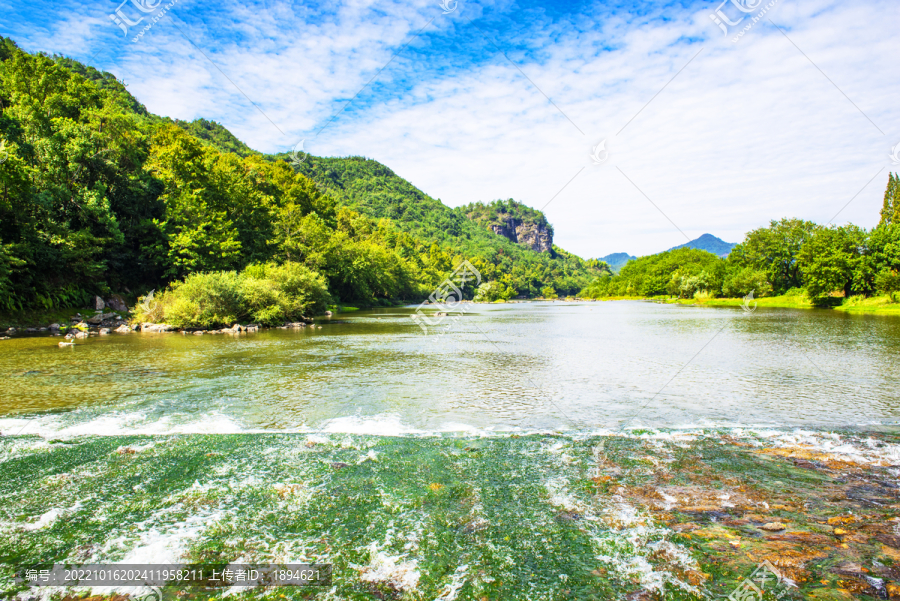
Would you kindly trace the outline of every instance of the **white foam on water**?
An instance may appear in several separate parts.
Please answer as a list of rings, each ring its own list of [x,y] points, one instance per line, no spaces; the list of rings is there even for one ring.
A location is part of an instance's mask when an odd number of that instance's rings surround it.
[[[10,418],[0,419],[0,432],[27,435],[37,435],[45,439],[66,439],[85,436],[162,435],[185,434],[233,434],[249,431],[230,416],[215,412],[194,418],[181,415],[167,415],[157,419],[151,419],[145,411],[115,411],[99,415],[93,412],[79,410],[64,414],[42,415],[25,418]]]
[[[190,542],[196,539],[203,530],[216,522],[224,516],[224,511],[211,515],[194,515],[175,525],[174,529],[166,529],[160,526],[151,528],[142,534],[138,542],[123,558],[119,563],[128,564],[168,564],[181,562]]]
[[[403,423],[399,415],[391,414],[383,414],[370,417],[348,416],[331,419],[325,422],[320,428],[321,432],[365,435],[390,436],[397,436],[415,434],[425,434],[426,432],[409,426]]]
[[[421,575],[417,560],[401,561],[406,555],[388,555],[378,548],[378,544],[374,542],[367,547],[370,555],[370,560],[368,566],[351,566],[361,571],[360,580],[377,584],[384,584],[400,591],[413,591],[417,589]]]
[[[469,565],[462,565],[457,568],[451,578],[451,582],[446,585],[445,586],[435,601],[454,601],[457,597],[459,590],[465,585]]]
[[[749,442],[761,446],[760,439],[764,440],[767,445],[787,449],[797,449],[820,453],[862,464],[900,465],[900,445],[878,441],[866,435],[839,434],[834,432],[799,429],[788,431],[772,429],[740,429],[733,430],[733,435]]]

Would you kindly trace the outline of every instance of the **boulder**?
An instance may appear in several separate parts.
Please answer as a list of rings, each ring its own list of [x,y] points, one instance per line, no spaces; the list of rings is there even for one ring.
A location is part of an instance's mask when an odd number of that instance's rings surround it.
[[[102,314],[98,314],[93,316],[86,319],[87,323],[96,325],[101,323],[103,319],[103,315]]]
[[[80,331],[75,332],[74,337],[77,338],[88,338],[90,333],[86,331],[82,331],[78,330]]]
[[[330,317],[332,316],[332,312],[331,311],[327,311],[323,314],[326,316]]]
[[[161,332],[169,332],[175,329],[172,325],[164,324],[142,323],[141,326],[141,331],[144,332],[158,333]]]
[[[126,325],[122,325],[117,328],[116,328],[115,332],[120,333],[131,333],[132,329],[128,326]]]
[[[6,332],[7,335],[11,335],[16,333],[16,328],[14,327],[10,327]]]
[[[95,296],[94,299],[94,306],[96,311],[101,311],[106,307],[106,303],[99,296]]]
[[[56,323],[54,323],[49,326],[50,331],[51,330],[58,330],[61,328],[60,324]]]
[[[102,335],[109,335],[111,330],[108,328],[102,328],[99,330],[99,334]]]
[[[112,296],[106,300],[106,305],[110,308],[115,311],[122,312],[128,312],[128,307],[124,300],[120,295],[117,294]]]
[[[206,332],[201,330],[200,330],[198,331],[194,331],[193,334],[196,335],[202,335]]]
[[[60,341],[58,344],[59,347],[74,347],[76,343],[72,342],[68,342]]]

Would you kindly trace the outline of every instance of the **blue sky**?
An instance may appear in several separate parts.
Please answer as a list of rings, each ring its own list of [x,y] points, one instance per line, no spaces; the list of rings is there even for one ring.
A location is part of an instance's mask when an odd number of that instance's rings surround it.
[[[448,1],[446,15],[439,0],[404,2],[360,0],[353,2],[143,0],[144,13],[129,1],[121,10],[132,20],[145,16],[127,35],[108,17],[122,2],[0,2],[4,16],[0,31],[28,50],[65,54],[116,74],[152,112],[182,119],[202,117],[219,121],[252,147],[265,152],[287,151],[303,139],[309,152],[329,156],[361,155],[377,159],[447,205],[512,197],[545,211],[556,229],[556,243],[587,258],[622,251],[638,254],[657,252],[709,232],[729,241],[740,241],[746,232],[783,216],[872,226],[877,222],[888,171],[900,169],[889,156],[900,141],[900,82],[896,67],[900,13],[891,0],[746,0],[679,2]],[[736,25],[725,35],[710,16],[717,10]],[[597,165],[589,154],[604,139],[609,158]],[[153,26],[135,43],[131,38],[150,22]]]

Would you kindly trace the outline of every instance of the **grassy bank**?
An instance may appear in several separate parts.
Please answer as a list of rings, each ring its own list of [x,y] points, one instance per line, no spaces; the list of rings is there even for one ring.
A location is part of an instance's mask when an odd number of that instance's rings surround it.
[[[755,304],[760,307],[777,308],[803,308],[807,309],[818,308],[827,308],[829,304],[816,304],[806,296],[790,295],[782,295],[778,296],[756,298],[749,302],[751,308]],[[744,304],[744,298],[694,298],[690,299],[679,299],[670,301],[679,304],[713,306],[740,306]]]
[[[821,308],[854,313],[900,315],[900,303],[893,301],[888,295],[866,298],[859,296],[853,296],[848,299],[838,298],[830,298],[823,301],[814,301],[805,296],[791,295],[756,298],[749,302],[751,307],[755,305],[759,307],[807,309]],[[677,304],[711,306],[741,306],[745,300],[741,298],[703,298],[699,299],[680,299],[669,301]]]

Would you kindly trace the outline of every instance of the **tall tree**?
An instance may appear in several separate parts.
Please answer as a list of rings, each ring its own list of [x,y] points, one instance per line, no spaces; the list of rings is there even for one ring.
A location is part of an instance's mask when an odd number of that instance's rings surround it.
[[[802,274],[805,286],[810,297],[821,298],[834,291],[841,290],[846,298],[855,292],[868,295],[871,291],[874,272],[868,246],[868,234],[865,230],[853,225],[842,226],[818,227],[801,248],[797,256],[797,262]]]
[[[817,227],[813,222],[786,218],[779,221],[771,221],[769,227],[756,229],[747,234],[745,240],[733,249],[728,258],[728,262],[739,267],[747,267],[765,271],[775,293],[782,293],[791,288],[802,286],[802,275],[797,260],[798,252],[810,238]]]
[[[900,177],[892,173],[889,173],[889,179],[885,193],[883,207],[881,213],[881,220],[879,225],[885,225],[900,224]]]

